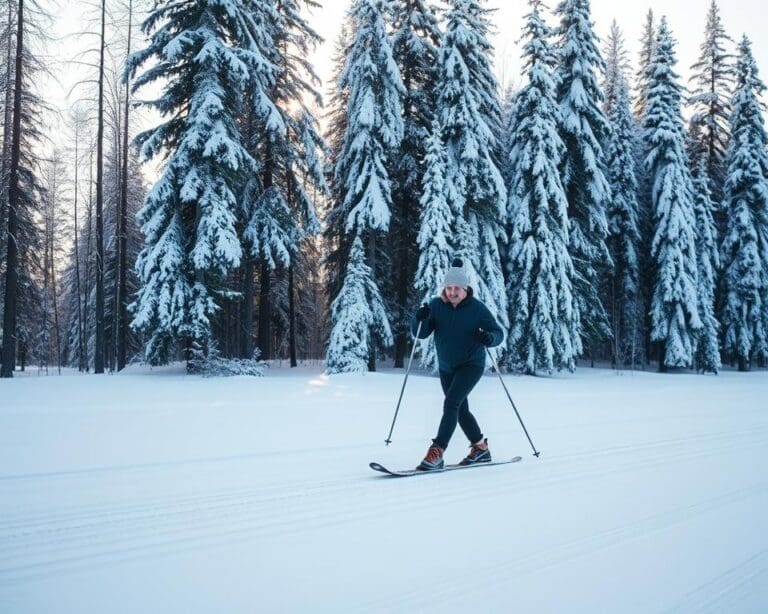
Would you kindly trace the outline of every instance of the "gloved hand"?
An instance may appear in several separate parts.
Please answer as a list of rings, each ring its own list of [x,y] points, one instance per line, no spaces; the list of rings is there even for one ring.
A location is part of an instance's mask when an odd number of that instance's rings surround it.
[[[416,317],[418,321],[424,321],[428,319],[431,313],[429,305],[425,303],[416,311]]]
[[[476,332],[476,337],[483,345],[487,347],[492,345],[494,340],[492,333],[485,331],[479,328]]]

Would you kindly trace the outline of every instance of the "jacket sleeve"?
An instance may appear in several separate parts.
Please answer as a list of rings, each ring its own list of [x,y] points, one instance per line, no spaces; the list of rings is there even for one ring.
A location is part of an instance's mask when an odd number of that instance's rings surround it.
[[[481,304],[479,328],[492,334],[493,338],[493,343],[488,347],[493,347],[501,344],[504,338],[504,334],[503,330],[497,322],[486,306]]]
[[[434,322],[433,301],[430,301],[430,316],[423,322],[417,338],[421,339],[426,338],[434,331]],[[414,313],[411,322],[411,332],[416,337],[419,324],[419,321]]]

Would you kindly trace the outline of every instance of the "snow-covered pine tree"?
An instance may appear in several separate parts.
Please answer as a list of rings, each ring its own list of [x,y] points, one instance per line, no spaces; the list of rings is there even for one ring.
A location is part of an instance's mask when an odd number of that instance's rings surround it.
[[[394,367],[402,367],[408,344],[411,311],[417,299],[411,282],[419,260],[417,241],[419,214],[419,195],[423,193],[422,181],[425,170],[425,159],[431,119],[434,115],[437,48],[441,37],[434,8],[426,0],[389,0],[392,24],[392,53],[400,72],[405,91],[402,101],[403,123],[403,138],[398,154],[393,161],[391,174],[393,203],[388,247],[392,269],[396,274],[390,276],[391,286],[389,293],[393,299],[392,324],[395,335]]]
[[[400,145],[403,135],[400,98],[404,90],[384,26],[382,0],[357,0],[353,12],[358,28],[348,54],[345,68],[340,77],[340,87],[350,89],[346,132],[342,151],[336,169],[336,175],[343,179],[346,189],[344,208],[347,212],[345,230],[359,235],[373,231],[386,231],[391,219],[391,188],[387,168],[390,162],[389,155]]]
[[[254,74],[264,74],[264,83],[269,83],[277,67],[271,64],[254,41],[262,40],[264,19],[254,18],[268,8],[255,0],[183,0],[156,4],[142,26],[151,39],[147,47],[129,56],[126,70],[131,76],[153,57],[157,62],[134,80],[133,91],[164,77],[168,79],[162,95],[146,104],[157,109],[168,120],[136,137],[145,160],[167,150],[168,157],[161,176],[148,194],[139,216],[146,243],[136,263],[141,285],[133,310],[132,326],[146,335],[145,359],[154,364],[168,361],[175,343],[184,339],[188,348],[193,340],[204,345],[210,336],[210,317],[219,309],[215,298],[229,294],[222,282],[227,272],[239,265],[242,251],[236,229],[237,188],[256,167],[253,159],[242,146],[235,121],[241,111],[246,84],[254,97]]]
[[[583,347],[594,357],[598,344],[609,337],[611,333],[606,312],[600,297],[600,283],[610,269],[611,262],[606,243],[608,233],[606,211],[610,198],[610,187],[605,176],[606,169],[603,145],[607,142],[610,126],[601,108],[603,97],[597,82],[597,75],[605,68],[597,46],[597,38],[592,28],[589,0],[563,0],[555,10],[560,19],[558,48],[559,62],[556,74],[556,94],[561,113],[560,133],[567,150],[561,162],[563,184],[568,202],[568,214],[570,223],[569,248],[576,274],[573,282],[574,312]]]
[[[568,249],[568,235],[567,202],[558,167],[566,148],[557,131],[560,120],[552,72],[556,59],[548,39],[552,33],[540,16],[541,0],[530,0],[531,10],[526,18],[524,56],[528,82],[516,97],[516,118],[510,155],[512,182],[510,193],[510,225],[508,279],[510,329],[507,344],[509,355],[507,362],[515,369],[534,374],[539,370],[574,369],[581,342],[574,317],[572,282],[574,271]]]
[[[655,227],[651,251],[655,274],[651,308],[652,340],[660,342],[659,369],[664,371],[666,367],[691,367],[697,338],[702,324],[699,316],[697,294],[696,223],[694,211],[692,179],[684,147],[684,129],[681,114],[681,87],[674,69],[676,61],[673,40],[665,18],[661,19],[653,62],[648,67],[647,107],[643,123],[644,139],[649,148],[646,163],[652,185],[651,199],[653,204]]]
[[[766,151],[767,139],[760,96],[767,89],[758,74],[749,39],[745,35],[739,44],[736,66],[736,89],[733,97],[730,124],[731,138],[726,158],[727,167],[724,202],[727,218],[726,231],[722,242],[721,253],[725,302],[721,317],[724,336],[724,350],[729,359],[737,361],[740,372],[748,370],[756,363],[768,359],[768,155]]]
[[[325,139],[328,145],[326,160],[326,177],[331,193],[329,205],[325,211],[323,221],[324,265],[329,304],[336,297],[342,285],[345,265],[354,237],[345,232],[346,216],[341,204],[345,202],[345,187],[334,172],[343,148],[347,122],[347,111],[349,99],[349,89],[340,87],[340,76],[344,69],[346,52],[353,38],[356,29],[349,10],[334,43],[331,82],[327,97],[326,126]]]
[[[625,46],[623,33],[614,19],[611,25],[610,33],[606,41],[603,53],[605,58],[605,71],[602,89],[604,94],[603,109],[607,117],[611,117],[617,104],[621,89],[626,81],[629,70],[629,63],[628,56]]]
[[[380,341],[386,344],[391,344],[392,340],[387,314],[377,286],[373,279],[371,268],[365,262],[365,255],[362,241],[358,235],[353,241],[346,272],[341,290],[331,305],[331,318],[333,325],[331,331],[327,357],[327,373],[356,372],[363,372],[368,369],[370,349],[375,343],[374,335],[380,335]]]
[[[503,328],[508,327],[507,306],[504,278],[500,263],[499,243],[504,241],[507,193],[498,165],[496,135],[500,130],[501,114],[497,83],[491,65],[492,48],[488,38],[490,26],[489,10],[483,7],[481,0],[450,0],[446,16],[446,28],[438,58],[438,96],[437,109],[447,153],[446,180],[446,196],[454,216],[452,241],[456,256],[461,258],[475,281],[477,293]]]
[[[654,228],[654,216],[651,198],[651,181],[646,168],[645,159],[647,147],[642,138],[642,122],[646,112],[648,83],[648,66],[652,63],[656,40],[656,25],[653,13],[649,8],[640,41],[641,48],[634,83],[635,93],[633,111],[638,130],[635,140],[635,173],[638,184],[638,225],[640,232],[639,261],[640,279],[640,292],[642,304],[641,328],[643,332],[643,344],[645,351],[643,363],[650,364],[652,347],[650,315],[654,281],[652,260],[650,254]]]
[[[450,242],[452,213],[445,196],[445,171],[447,162],[439,122],[433,119],[431,132],[428,138],[422,194],[420,201],[421,208],[419,229],[417,238],[420,256],[413,286],[421,302],[428,302],[433,297],[440,293],[443,278],[450,265],[449,258],[452,248]],[[422,342],[421,357],[422,365],[433,372],[437,370],[437,359],[433,338],[430,337]]]
[[[405,92],[385,29],[382,0],[356,0],[351,15],[357,27],[354,39],[348,50],[344,69],[340,76],[339,87],[349,91],[346,127],[343,144],[335,170],[337,181],[343,185],[344,200],[336,206],[343,212],[345,232],[366,244],[369,271],[376,272],[376,242],[389,228],[391,216],[391,190],[389,173],[394,153],[403,138],[401,99]],[[393,342],[388,320],[377,316],[367,320],[377,328],[361,338],[368,345],[355,349],[369,356],[369,368],[374,369],[377,343],[388,346]],[[340,340],[350,323],[338,318],[345,312],[340,307],[332,311],[332,347],[328,353],[328,368],[332,371],[342,370],[352,364],[338,354]],[[344,286],[349,275],[360,275],[359,271],[349,271],[351,256],[344,274]],[[379,308],[372,303],[368,308],[379,315]],[[368,291],[367,296],[374,300],[374,294]],[[376,285],[371,276],[369,282]]]
[[[698,283],[697,288],[698,307],[702,325],[697,341],[694,359],[694,365],[698,372],[717,373],[721,366],[719,343],[719,323],[715,316],[715,291],[716,277],[719,266],[719,259],[716,230],[713,215],[715,207],[709,187],[705,153],[694,171],[694,209],[696,220],[696,243]]]
[[[314,203],[307,190],[325,198],[328,194],[320,154],[325,148],[316,119],[306,102],[311,100],[321,107],[322,101],[317,88],[319,80],[308,58],[321,39],[302,15],[302,9],[319,6],[312,0],[279,0],[266,15],[270,20],[267,30],[268,39],[261,43],[265,56],[279,69],[274,84],[265,83],[263,74],[253,74],[254,83],[247,97],[250,110],[243,137],[249,151],[260,163],[260,172],[248,181],[243,191],[244,214],[246,222],[244,247],[250,257],[260,262],[260,291],[258,329],[259,348],[263,357],[272,358],[273,321],[271,284],[275,269],[291,267],[305,238],[317,234],[319,227]],[[242,357],[250,357],[253,353],[246,334]],[[261,100],[259,91],[267,90],[268,102]],[[246,330],[250,331],[250,323],[246,323]]]
[[[639,282],[639,265],[640,233],[638,223],[638,185],[635,174],[635,157],[637,126],[631,112],[629,96],[629,86],[621,72],[616,87],[615,102],[609,116],[612,129],[606,149],[608,180],[611,186],[612,198],[607,210],[608,230],[608,245],[614,266],[610,281],[610,313],[613,336],[613,363],[618,367],[625,365],[636,366],[641,359],[643,318]]]
[[[730,95],[733,89],[733,76],[732,55],[725,49],[731,40],[724,30],[716,0],[712,0],[708,14],[703,41],[700,47],[700,54],[696,62],[691,66],[692,75],[689,81],[693,84],[689,89],[692,93],[688,101],[692,111],[690,122],[690,130],[692,137],[690,156],[692,165],[704,162],[708,182],[716,208],[715,215],[718,222],[718,233],[723,233],[725,218],[720,207],[724,180],[724,159],[729,137],[728,130],[728,122],[730,114]]]
[[[36,87],[44,70],[43,62],[31,51],[39,42],[40,18],[44,15],[26,9],[23,16],[23,39],[18,154],[18,176],[15,199],[15,231],[16,261],[14,290],[15,335],[15,351],[8,352],[16,357],[2,368],[3,374],[11,374],[16,364],[22,371],[33,361],[40,362],[40,357],[34,353],[34,338],[39,335],[42,318],[41,258],[44,242],[40,221],[41,205],[48,198],[42,178],[39,153],[41,145],[45,140],[43,116],[49,109]],[[0,229],[2,251],[0,255],[0,315],[5,329],[5,311],[10,289],[6,287],[9,276],[8,265],[8,215],[11,161],[13,143],[14,97],[17,38],[17,6],[9,5],[2,15],[7,18],[2,31],[2,54],[8,64],[5,70],[8,87],[4,90],[4,97],[3,158],[0,162],[0,215],[3,225]],[[4,342],[4,332],[0,329],[0,347]]]
[[[634,114],[637,121],[641,122],[646,112],[648,84],[648,66],[652,63],[655,51],[656,37],[656,26],[653,11],[649,8],[645,21],[640,41],[641,48],[638,60],[637,70],[635,74],[635,91]]]

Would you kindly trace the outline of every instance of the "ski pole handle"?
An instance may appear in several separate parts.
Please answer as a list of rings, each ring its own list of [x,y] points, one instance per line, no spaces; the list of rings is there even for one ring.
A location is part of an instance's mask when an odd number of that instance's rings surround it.
[[[415,352],[417,339],[418,340],[423,321],[419,320],[416,334],[410,356],[408,365],[397,403],[395,412],[389,433],[384,443],[388,446],[391,442],[391,437],[398,414],[401,402]]]

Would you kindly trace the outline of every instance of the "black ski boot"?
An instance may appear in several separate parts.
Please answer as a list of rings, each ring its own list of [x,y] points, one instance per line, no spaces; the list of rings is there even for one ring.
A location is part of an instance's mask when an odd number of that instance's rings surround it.
[[[471,445],[469,454],[458,464],[462,465],[468,465],[485,462],[491,462],[492,459],[487,440],[486,438],[477,443]]]

